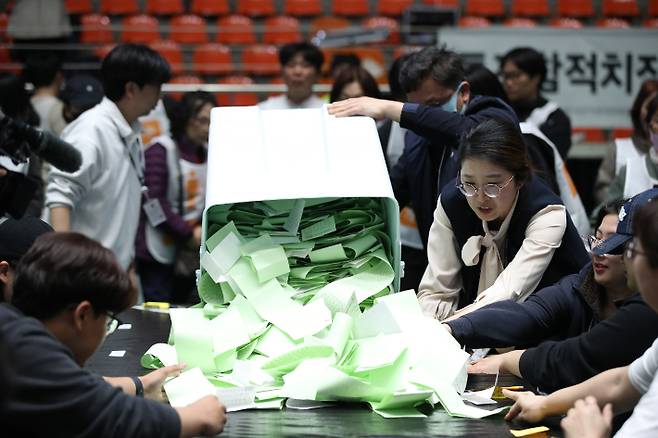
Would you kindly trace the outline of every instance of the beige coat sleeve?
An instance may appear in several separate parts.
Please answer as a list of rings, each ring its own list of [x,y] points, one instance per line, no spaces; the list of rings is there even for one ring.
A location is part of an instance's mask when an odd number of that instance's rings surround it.
[[[442,320],[451,315],[458,306],[459,294],[462,288],[462,279],[461,274],[462,264],[451,224],[443,208],[439,197],[434,215],[434,220],[430,230],[428,241],[428,265],[419,286],[418,298],[423,312],[426,316]]]

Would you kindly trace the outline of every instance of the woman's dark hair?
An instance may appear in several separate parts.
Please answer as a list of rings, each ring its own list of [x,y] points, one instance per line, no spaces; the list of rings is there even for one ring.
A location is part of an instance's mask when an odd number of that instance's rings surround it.
[[[56,75],[62,71],[62,62],[59,54],[52,52],[42,52],[38,54],[32,54],[27,57],[23,71],[23,75],[27,81],[33,84],[35,88],[51,85],[55,81]]]
[[[501,72],[503,67],[508,61],[514,64],[519,69],[532,77],[539,76],[540,80],[539,85],[540,89],[546,77],[547,73],[546,61],[543,54],[532,48],[528,47],[520,47],[511,50],[503,56],[500,62]]]
[[[640,87],[631,107],[630,114],[633,127],[633,132],[635,136],[645,139],[648,137],[648,132],[645,132],[645,128],[641,119],[641,109],[646,100],[653,94],[658,92],[658,80],[654,79],[648,79],[643,82]]]
[[[622,207],[627,200],[623,199],[606,204],[601,207],[597,213],[596,220],[596,224],[593,225],[595,229],[601,224],[605,216],[612,214],[614,215],[618,215]]]
[[[482,64],[472,64],[465,70],[465,78],[470,86],[471,94],[478,95],[492,96],[499,98],[505,102],[508,102],[508,98],[504,89],[497,76]]]
[[[29,95],[25,88],[25,81],[20,77],[10,73],[0,73],[0,110],[7,116],[28,124],[34,126],[39,125],[39,117],[31,104]]]
[[[652,269],[658,269],[658,199],[654,199],[640,208],[633,220],[633,234],[639,239],[646,254],[649,264]]]
[[[489,119],[479,124],[469,131],[462,139],[459,151],[460,165],[469,158],[489,161],[513,173],[517,183],[523,183],[529,180],[532,173],[527,150],[518,126],[506,121],[498,119]]]
[[[338,73],[334,81],[330,94],[330,102],[336,102],[339,98],[344,88],[349,84],[353,82],[358,82],[363,90],[365,96],[376,98],[381,98],[381,93],[377,84],[373,76],[366,70],[362,67],[358,66],[356,67],[343,67]]]
[[[400,81],[403,91],[407,94],[418,89],[425,80],[430,77],[440,85],[452,89],[456,89],[459,84],[464,80],[464,67],[460,56],[456,53],[448,50],[444,47],[427,47],[419,51],[412,53],[403,63],[399,75]]]
[[[285,44],[279,51],[279,60],[282,67],[289,63],[296,55],[300,54],[304,60],[306,62],[312,65],[318,73],[320,72],[324,61],[324,55],[316,46],[307,42],[300,42],[296,43]]]
[[[216,106],[216,101],[213,95],[202,91],[189,92],[184,94],[180,102],[173,103],[168,111],[168,115],[170,119],[172,136],[177,139],[184,135],[187,126],[190,119],[197,116],[202,107],[209,103],[212,107]]]
[[[83,301],[89,301],[96,313],[119,313],[132,305],[136,296],[136,292],[127,274],[118,263],[113,253],[97,242],[77,233],[64,232],[45,234],[36,239],[33,245],[21,259],[16,269],[12,304],[26,315],[43,321],[54,317],[64,310]]]
[[[404,63],[411,56],[413,52],[411,53],[406,53],[394,60],[388,72],[388,81],[390,90],[389,95],[390,98],[397,101],[405,101],[406,94],[403,89],[400,82],[400,74],[401,68]]]
[[[138,44],[122,44],[117,46],[103,59],[101,69],[101,79],[105,95],[111,100],[115,102],[121,99],[125,93],[125,85],[129,82],[134,82],[141,88],[148,84],[159,86],[169,81],[171,77],[170,67],[167,61],[156,51],[144,45]]]
[[[651,121],[655,115],[658,110],[658,94],[656,94],[649,102],[647,106],[647,112],[645,120],[645,122],[649,128],[650,130],[650,125]]]

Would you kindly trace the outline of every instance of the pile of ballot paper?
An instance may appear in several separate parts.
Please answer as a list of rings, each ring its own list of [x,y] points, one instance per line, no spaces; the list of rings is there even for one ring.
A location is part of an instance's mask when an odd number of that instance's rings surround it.
[[[202,304],[194,308],[170,310],[172,329],[169,344],[156,344],[142,357],[142,364],[149,368],[184,362],[190,369],[166,384],[165,389],[172,405],[182,406],[208,394],[217,394],[232,410],[252,408],[281,408],[286,398],[288,406],[308,406],[310,402],[358,401],[369,403],[373,410],[386,417],[424,416],[415,406],[441,404],[450,415],[478,418],[497,413],[464,404],[460,394],[465,388],[467,355],[438,321],[423,316],[413,291],[393,293],[394,270],[391,263],[391,243],[385,231],[385,220],[380,200],[369,198],[308,199],[252,202],[212,207],[207,213],[207,234],[201,259],[202,273],[197,285]]]

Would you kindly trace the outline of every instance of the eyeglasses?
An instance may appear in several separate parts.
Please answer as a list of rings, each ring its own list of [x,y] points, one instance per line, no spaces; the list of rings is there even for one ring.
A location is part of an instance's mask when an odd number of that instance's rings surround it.
[[[110,312],[105,313],[107,317],[106,328],[106,335],[108,335],[112,333],[116,330],[118,326],[122,325],[124,323],[118,318],[117,318],[115,314]]]
[[[636,255],[646,255],[646,253],[638,250],[636,247],[636,245],[635,241],[630,241],[627,245],[624,254],[625,257],[630,260],[634,259]]]
[[[486,184],[482,186],[482,190],[485,195],[490,198],[497,198],[505,187],[507,187],[514,178],[514,174],[505,183],[501,185],[493,183]],[[458,181],[460,181],[456,186],[460,191],[463,194],[468,197],[473,197],[477,195],[480,189],[474,185],[469,183],[464,183],[460,180],[458,175]]]
[[[593,254],[595,248],[602,244],[605,239],[600,239],[593,235],[588,235],[583,238],[586,250],[589,254]],[[594,254],[595,256],[603,257],[618,256],[622,254],[618,253],[616,254],[613,252],[609,253],[603,254]]]

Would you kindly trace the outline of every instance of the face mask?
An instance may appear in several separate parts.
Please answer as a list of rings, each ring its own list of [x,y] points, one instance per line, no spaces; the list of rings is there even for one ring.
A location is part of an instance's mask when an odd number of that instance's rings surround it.
[[[463,82],[460,84],[452,95],[449,101],[448,101],[442,105],[441,104],[441,108],[445,111],[450,112],[457,112],[457,99],[460,91],[462,87]],[[462,107],[462,113],[465,109],[465,105],[464,104]]]

